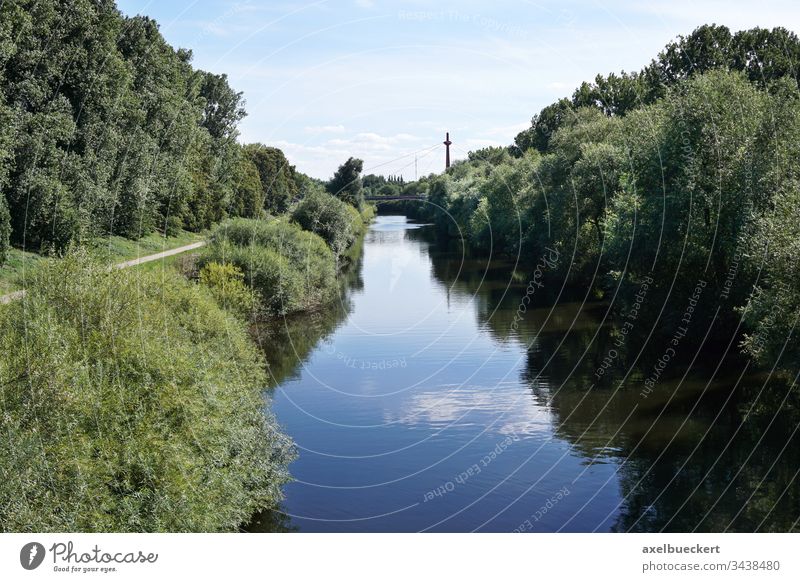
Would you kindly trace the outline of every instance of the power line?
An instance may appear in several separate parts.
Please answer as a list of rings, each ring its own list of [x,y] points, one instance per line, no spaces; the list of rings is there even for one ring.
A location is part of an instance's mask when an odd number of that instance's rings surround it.
[[[429,152],[441,145],[437,143],[427,148],[421,149],[415,151],[381,163],[370,167],[363,170],[365,173],[369,171],[370,172],[377,168],[379,168],[396,162],[402,159],[417,155],[418,153],[425,152]]]

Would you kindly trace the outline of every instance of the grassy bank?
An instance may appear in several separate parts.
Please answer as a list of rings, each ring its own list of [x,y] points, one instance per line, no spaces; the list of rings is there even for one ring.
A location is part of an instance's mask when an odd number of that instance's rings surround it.
[[[284,316],[300,312],[318,310],[334,299],[338,291],[337,275],[340,269],[352,263],[355,253],[360,252],[360,241],[374,215],[374,208],[368,205],[361,211],[331,195],[321,192],[313,192],[301,201],[288,215],[264,220],[239,218],[224,222],[212,233],[210,245],[201,253],[199,268],[215,269],[219,266],[230,266],[234,269],[228,271],[228,283],[235,286],[240,279],[256,292],[257,299],[253,308],[256,317]],[[251,307],[248,301],[238,309],[245,310]],[[224,290],[225,285],[220,283],[219,287]]]
[[[4,531],[231,531],[256,511],[278,503],[292,449],[265,409],[263,388],[268,384],[262,357],[248,335],[245,322],[220,307],[207,289],[166,268],[157,274],[136,269],[110,272],[83,250],[59,260],[48,260],[31,280],[26,298],[0,309],[0,348],[6,356],[0,362],[0,392],[4,413],[0,424],[5,436],[0,445],[0,468],[5,485],[0,490],[0,528]]]
[[[247,328],[252,317],[320,310],[336,296],[340,260],[324,239],[283,217],[269,220],[238,219],[222,223],[213,234],[210,247],[197,252],[199,276],[187,278],[176,266],[187,259],[183,254],[123,270],[109,270],[107,265],[193,243],[201,237],[186,233],[166,240],[153,235],[135,243],[114,237],[90,248],[76,249],[57,259],[16,251],[8,272],[25,273],[25,298],[0,307],[0,350],[7,355],[0,362],[0,400],[4,403],[0,428],[5,436],[0,445],[0,476],[7,485],[0,492],[0,531],[234,531],[258,512],[279,504],[294,450],[269,413],[264,355]],[[332,224],[358,233],[344,245],[338,240],[343,259],[358,251],[370,210],[354,224],[352,211],[338,213],[350,226]]]
[[[117,236],[110,237],[95,242],[89,246],[101,261],[113,264],[177,248],[204,240],[205,234],[182,231],[175,236],[166,237],[156,232],[136,241]],[[26,281],[30,280],[35,269],[46,261],[46,257],[41,254],[24,251],[13,247],[9,251],[6,263],[0,267],[0,296],[22,289],[26,286]],[[163,261],[159,261],[152,265],[139,267],[153,269]],[[168,257],[164,261],[175,262],[175,257]]]
[[[9,249],[6,263],[0,267],[0,296],[22,289],[25,285],[26,279],[30,277],[33,271],[45,261],[45,257],[41,255],[13,248]]]
[[[244,281],[258,293],[261,314],[266,316],[283,315],[317,309],[333,299],[337,290],[336,261],[333,252],[321,237],[283,219],[268,221],[245,219],[237,219],[223,224],[215,231],[210,245],[201,257],[201,268],[211,264],[232,265],[244,275]]]

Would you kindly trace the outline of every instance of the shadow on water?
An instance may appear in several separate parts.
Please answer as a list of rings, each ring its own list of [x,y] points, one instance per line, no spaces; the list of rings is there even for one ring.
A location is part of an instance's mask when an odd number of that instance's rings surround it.
[[[253,325],[251,332],[264,355],[270,379],[270,390],[297,376],[312,350],[328,337],[345,321],[352,306],[352,296],[364,288],[361,276],[361,263],[363,255],[363,237],[357,241],[344,258],[344,263],[340,272],[340,286],[338,298],[323,310],[259,322]],[[242,526],[242,531],[257,533],[286,533],[298,530],[282,507],[261,511],[253,516],[250,522]]]
[[[247,525],[242,528],[242,531],[246,533],[291,533],[298,532],[299,528],[293,524],[291,518],[281,506],[280,508],[267,510],[256,514]]]
[[[346,319],[352,307],[352,297],[363,289],[363,281],[361,276],[363,237],[354,246],[346,256],[344,265],[339,275],[339,293],[337,298],[323,309],[309,313],[302,313],[260,322],[253,325],[251,332],[264,354],[271,381],[269,386],[274,387],[298,375],[302,365],[314,348],[332,334]]]
[[[523,377],[537,403],[553,411],[555,434],[569,442],[588,464],[616,463],[622,497],[612,531],[709,531],[797,531],[800,518],[800,430],[800,399],[795,381],[754,367],[734,347],[725,353],[720,344],[672,360],[651,393],[642,389],[669,340],[656,333],[648,344],[644,333],[633,334],[620,345],[618,317],[604,302],[580,302],[579,292],[567,290],[568,301],[555,303],[550,289],[511,331],[515,311],[508,307],[525,294],[525,284],[508,283],[509,261],[488,261],[478,258],[461,262],[462,249],[451,243],[448,250],[431,249],[435,275],[442,284],[479,297],[477,316],[499,341],[520,341],[529,353]]]
[[[664,349],[669,334],[620,333],[621,321],[608,302],[588,301],[580,290],[545,286],[520,310],[531,274],[510,261],[469,256],[457,242],[437,240],[431,229],[389,223],[371,232],[367,245],[372,261],[366,266],[361,254],[342,280],[342,300],[326,312],[307,315],[258,330],[275,384],[288,391],[275,412],[293,436],[307,446],[293,470],[303,481],[334,484],[324,489],[301,483],[288,486],[286,508],[255,517],[249,531],[415,531],[428,527],[441,531],[511,531],[542,504],[555,489],[567,483],[572,494],[529,531],[794,531],[800,516],[800,490],[796,480],[800,466],[800,402],[794,382],[754,368],[733,349],[724,354],[725,345],[716,343],[699,354],[687,348],[662,369],[650,390],[643,389]],[[342,368],[321,345],[330,340],[340,346],[356,346],[362,356],[385,356],[384,340],[363,330],[369,322],[399,330],[424,310],[425,294],[440,295],[440,302],[432,301],[438,321],[428,316],[409,335],[393,336],[398,348],[417,350],[407,369],[376,375]],[[477,477],[427,506],[426,491],[446,482],[474,462],[508,433],[521,439]],[[381,275],[395,277],[395,266],[381,270],[383,259],[397,262],[414,284],[406,289],[398,281],[394,303],[379,295]],[[367,399],[344,398],[328,388],[320,392],[319,378],[334,381],[341,375],[342,390],[363,390]],[[338,428],[309,421],[308,411],[338,414]],[[412,454],[383,458],[383,450],[401,450],[413,446]],[[365,521],[350,519],[360,511],[388,516]],[[290,520],[286,514],[315,515],[335,518]],[[375,423],[366,440],[357,425]],[[382,479],[388,486],[363,488],[364,483]],[[403,254],[391,253],[392,245],[403,245]],[[539,463],[528,462],[536,445]],[[387,514],[397,506],[420,507]],[[475,323],[471,324],[458,315],[469,313]],[[319,450],[330,448],[336,455],[320,455]],[[450,326],[451,336],[435,326]],[[419,465],[431,468],[417,476]],[[406,392],[394,395],[395,384]],[[430,287],[423,286],[425,268]]]

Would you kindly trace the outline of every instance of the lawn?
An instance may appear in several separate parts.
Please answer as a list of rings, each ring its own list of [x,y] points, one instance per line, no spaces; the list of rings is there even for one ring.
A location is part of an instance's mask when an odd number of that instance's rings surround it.
[[[117,263],[127,260],[155,254],[164,251],[198,242],[204,239],[204,234],[183,231],[175,237],[165,237],[157,233],[152,234],[136,241],[117,236],[104,239],[93,245],[101,255],[111,263]]]
[[[92,244],[93,249],[110,264],[114,264],[127,260],[146,256],[194,243],[204,239],[204,234],[187,232],[183,231],[175,237],[164,237],[156,232],[137,241],[134,241],[117,236],[111,237]],[[7,294],[25,287],[25,280],[36,266],[45,259],[39,254],[12,248],[9,252],[8,260],[4,266],[0,267],[0,296]],[[179,255],[144,264],[140,268],[153,269],[174,262]]]
[[[36,266],[45,259],[41,255],[12,248],[9,251],[6,264],[0,267],[0,296],[4,295],[17,290],[23,288],[25,279]]]

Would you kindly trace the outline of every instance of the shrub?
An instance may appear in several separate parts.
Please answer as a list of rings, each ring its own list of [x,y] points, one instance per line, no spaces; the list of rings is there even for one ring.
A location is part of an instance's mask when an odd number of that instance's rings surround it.
[[[0,192],[0,267],[4,264],[6,260],[9,247],[9,243],[11,231],[10,216],[6,202],[5,195]]]
[[[323,238],[337,256],[341,256],[352,243],[363,229],[363,223],[362,216],[356,208],[329,194],[318,192],[311,192],[298,205],[292,215],[294,221],[304,229],[317,234]]]
[[[274,420],[266,415],[263,388],[268,383],[260,355],[248,336],[243,323],[221,309],[205,289],[166,269],[158,274],[134,270],[109,272],[79,252],[46,265],[28,288],[28,295],[0,312],[0,402],[2,406],[0,452],[0,530],[9,531],[233,531],[259,509],[274,506],[281,498],[281,485],[288,480],[286,466],[291,458],[290,442],[277,430]]]
[[[280,220],[267,221],[236,219],[221,225],[214,233],[212,241],[201,259],[203,265],[213,262],[234,265],[244,273],[244,280],[259,294],[261,303],[267,315],[283,315],[295,312],[315,309],[333,299],[338,288],[334,255],[321,237],[303,230],[299,226]]]
[[[221,306],[234,312],[247,319],[256,311],[258,304],[257,296],[244,282],[244,274],[241,269],[233,265],[210,262],[203,267],[199,274],[200,282],[208,288]]]
[[[361,211],[361,219],[363,224],[366,225],[370,223],[374,218],[376,214],[376,206],[373,204],[365,204]]]

